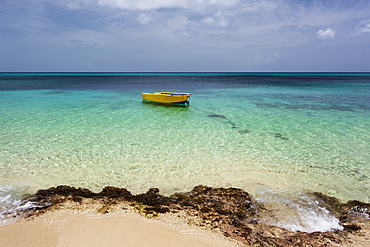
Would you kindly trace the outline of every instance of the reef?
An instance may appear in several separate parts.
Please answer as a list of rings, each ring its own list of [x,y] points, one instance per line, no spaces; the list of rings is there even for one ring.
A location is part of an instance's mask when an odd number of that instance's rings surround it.
[[[233,188],[214,188],[200,185],[195,187],[190,192],[178,193],[168,196],[161,195],[158,188],[151,188],[146,193],[134,195],[125,188],[105,187],[100,193],[95,193],[87,189],[71,187],[63,185],[39,191],[33,195],[28,195],[26,199],[33,202],[38,206],[25,212],[29,217],[37,215],[59,207],[65,203],[70,202],[81,204],[96,201],[103,205],[97,212],[108,214],[113,206],[125,203],[134,210],[148,217],[156,217],[163,214],[177,214],[182,213],[186,215],[188,223],[218,232],[229,238],[236,240],[242,245],[247,246],[365,246],[370,244],[369,234],[370,230],[370,204],[357,201],[350,201],[343,203],[337,199],[320,193],[311,193],[320,205],[332,213],[341,223],[344,229],[327,232],[315,232],[311,233],[299,232],[291,232],[282,228],[265,224],[260,219],[260,213],[266,209],[247,192],[241,189]],[[363,240],[366,245],[362,245]]]

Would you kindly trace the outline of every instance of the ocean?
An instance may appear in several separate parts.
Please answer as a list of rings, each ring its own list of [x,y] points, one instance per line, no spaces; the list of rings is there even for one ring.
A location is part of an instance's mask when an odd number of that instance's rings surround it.
[[[33,206],[21,199],[22,195],[58,185],[66,185],[87,188],[98,193],[105,186],[125,187],[133,193],[143,193],[153,187],[159,188],[162,194],[187,191],[199,184],[216,187],[237,187],[248,191],[257,199],[276,209],[281,205],[291,204],[295,215],[302,205],[315,211],[320,220],[331,223],[323,230],[335,228],[328,213],[316,207],[307,194],[315,190],[344,201],[351,200],[370,201],[370,73],[133,73],[0,73],[0,215],[1,224],[8,224],[20,208]],[[172,107],[142,103],[141,92],[171,91],[192,93],[189,107]],[[303,211],[290,219],[282,219],[270,223],[294,230],[315,230],[318,224],[314,222],[309,226],[294,226],[297,217],[301,217],[303,222],[312,217]]]

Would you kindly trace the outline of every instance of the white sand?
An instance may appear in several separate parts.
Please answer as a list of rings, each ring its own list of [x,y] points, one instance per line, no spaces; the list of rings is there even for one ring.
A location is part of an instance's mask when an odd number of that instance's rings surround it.
[[[127,247],[134,246],[159,246],[163,247],[167,246],[186,247],[184,246],[215,247],[221,246],[229,247],[238,245],[215,234],[203,231],[194,227],[189,230],[189,226],[172,228],[157,220],[150,220],[132,213],[110,216],[111,215],[89,216],[79,215],[76,211],[68,210],[57,210],[59,211],[50,212],[28,220],[22,220],[17,223],[0,227],[0,245],[8,247],[50,247],[54,246],[59,247],[70,247],[75,246],[81,247],[110,246],[108,247],[123,246]]]

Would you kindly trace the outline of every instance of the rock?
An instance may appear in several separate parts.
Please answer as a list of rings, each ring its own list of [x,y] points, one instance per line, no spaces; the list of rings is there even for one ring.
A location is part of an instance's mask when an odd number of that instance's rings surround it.
[[[95,200],[100,206],[97,211],[104,214],[110,213],[114,206],[120,202],[132,205],[134,209],[150,217],[157,216],[158,214],[184,212],[189,218],[189,222],[200,227],[205,227],[219,231],[225,236],[234,239],[247,246],[354,246],[353,242],[359,241],[359,246],[370,246],[370,240],[363,237],[370,233],[369,211],[370,204],[357,201],[350,201],[343,203],[337,199],[317,192],[312,193],[317,199],[320,206],[324,207],[339,219],[343,226],[343,231],[304,233],[306,232],[290,232],[284,229],[262,223],[259,217],[260,212],[266,209],[253,199],[252,195],[241,189],[233,188],[214,188],[201,185],[194,187],[190,192],[176,193],[170,196],[164,196],[159,193],[159,189],[153,187],[143,194],[133,195],[126,188],[106,187],[99,193],[94,193],[87,189],[70,187],[65,185],[38,191],[28,199],[40,205],[40,207],[31,209],[38,215],[48,210],[61,208],[64,202],[84,203],[85,198],[90,205]],[[367,216],[361,218],[361,214]]]

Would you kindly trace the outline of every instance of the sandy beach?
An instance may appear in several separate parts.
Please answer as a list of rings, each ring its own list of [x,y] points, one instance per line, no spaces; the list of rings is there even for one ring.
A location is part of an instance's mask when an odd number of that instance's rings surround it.
[[[106,187],[98,194],[82,188],[75,188],[68,186],[60,186],[40,191],[28,198],[39,206],[18,214],[24,216],[18,222],[0,227],[0,241],[3,246],[11,247],[26,246],[34,247],[47,246],[154,246],[288,246],[354,246],[370,246],[370,204],[357,201],[350,201],[343,203],[335,198],[319,193],[312,194],[320,204],[325,206],[340,222],[342,228],[324,232],[293,232],[279,227],[264,223],[263,206],[256,202],[250,194],[240,189],[232,188],[215,188],[204,186],[197,186],[188,192],[174,194],[168,197],[160,194],[158,189],[154,188],[143,194],[133,195],[124,188]]]
[[[79,247],[90,246],[108,246],[112,247],[119,246],[180,246],[184,247],[191,246],[209,247],[213,246],[226,247],[238,246],[238,245],[218,235],[198,229],[182,224],[172,227],[162,221],[148,219],[137,214],[128,212],[114,215],[84,215],[77,211],[73,210],[60,210],[53,212],[48,212],[40,216],[29,219],[24,219],[14,224],[4,226],[0,228],[0,240],[2,246],[13,247],[25,246],[34,247],[47,247],[56,246],[60,247],[73,246]]]

